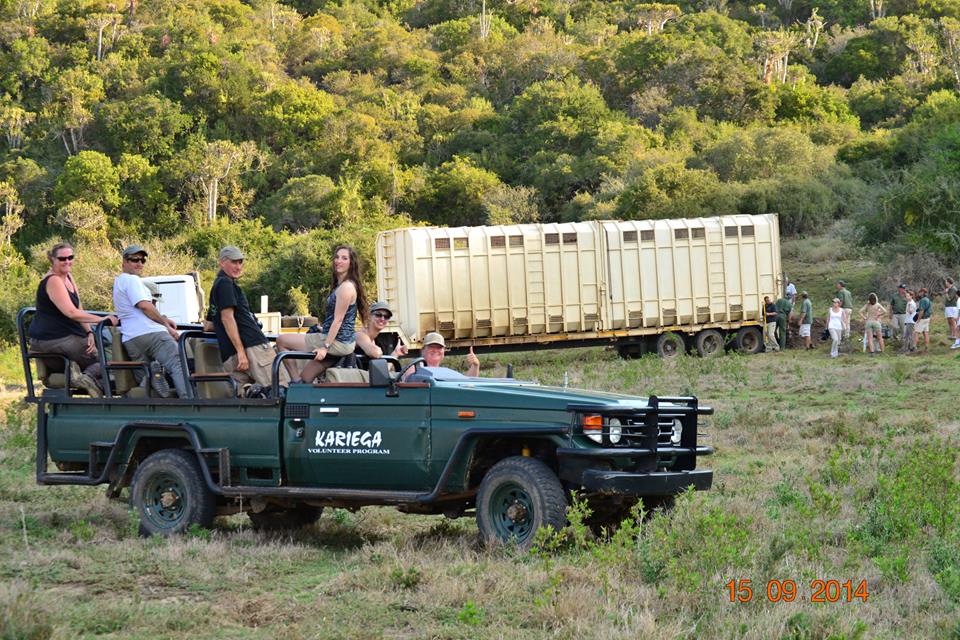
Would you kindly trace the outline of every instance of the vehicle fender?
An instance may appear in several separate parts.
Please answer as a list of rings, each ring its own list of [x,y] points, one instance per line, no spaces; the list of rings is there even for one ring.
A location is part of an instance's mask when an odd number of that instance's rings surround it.
[[[113,494],[128,485],[138,464],[148,456],[160,450],[172,448],[191,450],[196,453],[200,462],[204,464],[200,451],[202,445],[196,429],[187,423],[157,425],[140,423],[130,423],[121,428],[113,445],[116,453],[113,457],[112,468],[105,469],[111,480],[108,492]]]

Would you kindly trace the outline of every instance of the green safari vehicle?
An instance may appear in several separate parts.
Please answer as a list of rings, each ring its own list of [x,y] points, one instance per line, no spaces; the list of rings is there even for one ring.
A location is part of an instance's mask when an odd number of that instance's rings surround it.
[[[710,489],[713,471],[697,468],[697,458],[713,450],[698,444],[698,416],[713,412],[692,397],[638,397],[544,386],[512,379],[468,378],[448,369],[425,369],[420,358],[402,367],[390,358],[370,361],[366,370],[331,371],[331,383],[278,385],[280,367],[286,358],[313,358],[313,353],[284,353],[275,359],[272,390],[263,397],[237,398],[227,376],[202,366],[215,342],[197,327],[181,327],[180,352],[192,398],[149,398],[149,388],[121,382],[137,369],[147,372],[146,363],[130,362],[102,343],[108,328],[103,322],[96,334],[103,372],[104,398],[88,397],[71,388],[69,364],[60,356],[28,352],[24,329],[34,310],[26,307],[17,316],[28,401],[37,404],[37,481],[41,484],[107,485],[108,496],[118,499],[126,487],[143,535],[180,533],[192,525],[209,526],[215,516],[247,512],[256,528],[286,528],[313,523],[327,506],[354,509],[368,505],[393,505],[403,512],[452,516],[475,515],[484,543],[513,543],[528,549],[539,527],[563,527],[571,491],[586,498],[594,512],[593,525],[616,523],[639,498],[656,505],[689,488]],[[45,388],[38,394],[33,369]],[[213,393],[219,385],[229,393]]]

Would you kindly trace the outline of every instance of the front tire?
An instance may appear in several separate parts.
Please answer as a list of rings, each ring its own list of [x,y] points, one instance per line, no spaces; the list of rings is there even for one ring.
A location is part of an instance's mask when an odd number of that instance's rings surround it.
[[[512,457],[500,461],[488,471],[480,485],[477,497],[477,522],[482,541],[489,546],[514,544],[523,551],[529,550],[533,543],[536,531],[547,526],[559,531],[566,523],[566,513],[567,503],[564,491],[556,474],[542,461],[527,457]]]
[[[144,536],[160,535],[164,537],[182,533],[195,524],[206,527],[211,524],[215,515],[215,497],[207,488],[195,453],[178,449],[167,449],[152,454],[138,466],[132,480],[130,502],[140,518],[140,534]]]

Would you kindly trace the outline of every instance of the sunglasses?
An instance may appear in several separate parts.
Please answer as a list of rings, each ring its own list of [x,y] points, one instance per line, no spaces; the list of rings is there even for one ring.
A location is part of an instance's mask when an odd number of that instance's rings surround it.
[[[389,314],[380,312],[376,312],[371,315],[375,318],[387,320],[389,320],[391,316]]]
[[[73,254],[68,256],[59,256],[55,258],[60,262],[74,261],[75,257]]]
[[[129,257],[126,259],[130,262],[144,264],[146,263],[147,259],[146,257]]]

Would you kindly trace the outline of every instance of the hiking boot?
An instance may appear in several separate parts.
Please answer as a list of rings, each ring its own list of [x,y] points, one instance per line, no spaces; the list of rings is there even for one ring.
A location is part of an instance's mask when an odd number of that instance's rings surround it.
[[[171,390],[165,376],[163,366],[158,362],[154,361],[150,363],[150,384],[154,392],[161,398],[169,398],[171,394]]]

